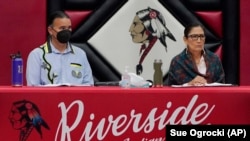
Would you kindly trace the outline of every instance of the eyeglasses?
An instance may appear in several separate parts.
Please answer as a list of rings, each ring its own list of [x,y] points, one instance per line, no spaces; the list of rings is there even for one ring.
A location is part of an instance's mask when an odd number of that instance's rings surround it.
[[[191,34],[193,35],[189,35],[187,36],[193,40],[193,41],[197,41],[199,37],[201,39],[199,40],[203,40],[201,41],[205,40],[205,35],[203,34]]]

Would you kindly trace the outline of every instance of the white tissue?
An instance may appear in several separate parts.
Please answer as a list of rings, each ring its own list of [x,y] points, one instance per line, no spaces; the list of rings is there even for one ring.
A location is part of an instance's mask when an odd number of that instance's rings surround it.
[[[130,86],[131,88],[135,87],[142,88],[147,88],[151,86],[152,84],[149,82],[144,80],[143,77],[139,76],[134,73],[128,73],[130,77],[131,80],[129,81],[131,82]],[[119,83],[120,86],[123,87],[123,84],[122,79]]]

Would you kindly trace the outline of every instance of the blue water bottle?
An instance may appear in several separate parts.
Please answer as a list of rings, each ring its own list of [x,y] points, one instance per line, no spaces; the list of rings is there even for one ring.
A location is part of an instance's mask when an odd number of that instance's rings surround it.
[[[23,60],[19,51],[17,54],[13,54],[11,55],[12,61],[12,71],[11,69],[12,73],[12,86],[23,86]]]

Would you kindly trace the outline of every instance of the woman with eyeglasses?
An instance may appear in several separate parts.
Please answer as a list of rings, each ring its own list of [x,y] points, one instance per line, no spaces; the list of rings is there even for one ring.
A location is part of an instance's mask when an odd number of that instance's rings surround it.
[[[203,26],[199,24],[194,23],[187,26],[184,31],[184,35],[183,39],[187,47],[179,54],[174,57],[171,62],[168,74],[167,85],[173,85],[196,86],[203,86],[208,83],[215,83],[213,82],[221,83],[225,83],[225,75],[221,61],[219,57],[214,53],[204,48],[205,40],[206,39]]]

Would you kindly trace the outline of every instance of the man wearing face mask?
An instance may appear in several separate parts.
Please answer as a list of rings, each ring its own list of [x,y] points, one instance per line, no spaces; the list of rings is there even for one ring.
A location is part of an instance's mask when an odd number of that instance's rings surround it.
[[[93,80],[92,71],[85,52],[80,48],[75,46],[69,42],[71,35],[72,30],[71,27],[71,21],[69,16],[65,13],[61,11],[56,11],[49,16],[48,23],[48,28],[47,28],[49,35],[48,40],[44,44],[39,47],[32,50],[29,55],[27,61],[26,76],[27,84],[28,86],[51,85],[65,84],[76,85],[90,85],[90,86],[94,84]]]

